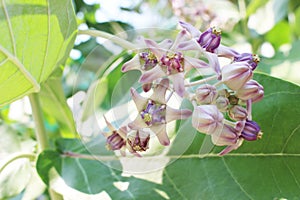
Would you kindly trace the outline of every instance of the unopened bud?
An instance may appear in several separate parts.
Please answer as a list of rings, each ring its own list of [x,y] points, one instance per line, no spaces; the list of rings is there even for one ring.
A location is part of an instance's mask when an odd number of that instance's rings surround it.
[[[248,80],[250,81],[246,82],[244,86],[242,86],[239,90],[238,89],[236,94],[237,96],[237,97],[243,100],[247,100],[251,99],[253,103],[254,102],[257,102],[261,100],[263,98],[264,94],[264,90],[263,86],[258,83],[257,81],[253,80]]]
[[[229,110],[228,114],[230,118],[237,121],[241,121],[246,119],[248,114],[247,115],[247,111],[244,107],[237,105],[233,106],[229,109]]]
[[[216,105],[218,109],[222,112],[223,112],[227,111],[229,103],[229,102],[228,98],[227,98],[223,96],[219,96],[216,101]]]
[[[194,110],[192,117],[192,123],[193,127],[197,129],[198,131],[203,133],[210,134],[214,132],[219,128],[223,126],[223,119],[224,119],[223,115],[218,109],[215,105],[201,105],[195,107]]]
[[[241,137],[245,139],[246,140],[251,141],[259,139],[262,137],[262,133],[259,125],[254,121],[247,120],[244,127],[243,131],[241,133]]]
[[[222,76],[222,80],[229,88],[233,90],[237,90],[239,89],[248,81],[252,78],[253,74],[251,67],[247,62],[238,62],[234,63],[227,65],[224,66],[221,71]]]
[[[197,88],[196,92],[195,93],[195,98],[198,104],[211,104],[216,99],[217,95],[216,87],[212,85],[206,84],[204,84]]]

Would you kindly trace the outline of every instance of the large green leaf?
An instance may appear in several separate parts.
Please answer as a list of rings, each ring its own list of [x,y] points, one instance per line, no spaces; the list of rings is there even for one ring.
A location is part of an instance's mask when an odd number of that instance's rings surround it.
[[[209,148],[211,144],[206,139],[208,137],[195,132],[193,136],[184,137],[182,133],[182,137],[175,138],[181,141],[172,144],[177,145],[172,148],[170,158],[179,158],[171,163],[164,171],[164,184],[165,191],[171,199],[272,199],[289,198],[287,199],[299,198],[300,194],[300,170],[298,166],[300,165],[300,155],[298,145],[300,138],[300,110],[299,106],[300,92],[300,87],[287,82],[258,73],[255,77],[265,88],[265,98],[261,102],[254,104],[253,113],[253,118],[259,122],[264,133],[263,137],[260,141],[252,142],[246,142],[237,150],[223,157],[219,157],[216,153],[220,151],[220,148],[213,149],[212,153],[200,156],[199,154],[205,145]],[[188,146],[184,141],[191,143],[191,137],[195,137],[192,145]],[[186,151],[180,158],[176,151]]]
[[[0,3],[0,28],[1,32],[0,43],[0,65],[1,69],[0,82],[0,88],[1,94],[0,106],[7,104],[30,93],[39,91],[40,88],[39,83],[44,82],[58,65],[65,61],[74,43],[77,25],[71,2],[70,0],[43,0],[39,1],[31,0],[26,1],[18,0],[9,0],[11,1],[2,0]]]

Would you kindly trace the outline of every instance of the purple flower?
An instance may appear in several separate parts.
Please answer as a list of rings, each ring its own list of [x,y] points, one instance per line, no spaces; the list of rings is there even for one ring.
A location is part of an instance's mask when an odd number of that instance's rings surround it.
[[[244,86],[246,82],[250,80],[252,78],[253,74],[251,67],[248,63],[249,62],[236,62],[231,64],[223,66],[223,67],[221,70],[222,78],[222,82],[226,84],[229,88],[233,90],[237,90]]]
[[[207,134],[211,134],[223,126],[223,118],[224,120],[223,114],[219,111],[215,105],[202,105],[198,106],[195,106],[194,109],[192,117],[192,123],[193,127],[197,129],[200,132]]]
[[[245,85],[241,87],[241,88],[237,90],[236,95],[239,98],[243,100],[246,100],[251,99],[253,103],[254,102],[257,102],[261,100],[263,98],[264,94],[264,90],[263,86],[258,83],[257,81],[253,80],[249,80],[249,81],[245,83]]]
[[[139,113],[135,120],[127,125],[132,129],[137,130],[144,128],[149,128],[155,133],[159,140],[162,145],[169,145],[170,142],[166,130],[166,123],[174,120],[181,119],[185,119],[192,115],[192,111],[185,109],[180,110],[178,109],[174,109],[166,105],[166,101],[165,96],[167,90],[169,86],[169,79],[163,79],[154,87],[152,96],[148,99],[139,95],[135,89],[131,87],[131,94],[132,98],[136,105],[137,109]]]
[[[146,131],[141,130],[137,130],[134,135],[128,135],[127,138],[127,148],[131,153],[135,154],[135,155],[140,157],[140,154],[136,153],[146,151],[149,147],[150,133]]]
[[[126,136],[127,134],[126,127],[122,127],[119,129],[114,128],[110,122],[109,123],[105,116],[104,117],[106,124],[110,131],[106,133],[104,133],[107,138],[106,143],[106,145],[107,149],[112,150],[120,150],[121,154],[125,154],[126,142]]]
[[[244,128],[241,133],[241,137],[245,139],[246,140],[251,141],[259,139],[262,137],[262,133],[260,127],[255,121],[247,120],[246,121]]]
[[[255,69],[260,61],[260,59],[258,55],[249,53],[244,53],[240,54],[234,57],[234,62],[248,62],[249,64],[252,68],[252,70],[256,70]]]

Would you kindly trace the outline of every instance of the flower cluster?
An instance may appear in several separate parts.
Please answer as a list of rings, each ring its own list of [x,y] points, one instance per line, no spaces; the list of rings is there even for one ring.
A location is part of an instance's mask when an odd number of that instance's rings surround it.
[[[239,53],[231,48],[221,44],[221,30],[216,27],[211,27],[202,33],[190,24],[183,22],[179,22],[182,28],[174,41],[167,39],[159,43],[149,39],[141,38],[140,43],[137,47],[140,51],[130,60],[123,65],[122,71],[137,70],[141,71],[139,82],[143,84],[144,93],[152,89],[153,93],[149,98],[141,96],[136,89],[131,88],[131,96],[136,106],[138,113],[135,119],[124,127],[117,130],[106,122],[111,131],[107,138],[107,147],[112,150],[122,150],[127,149],[138,156],[137,152],[147,150],[150,137],[149,131],[155,133],[161,145],[169,145],[170,141],[166,129],[166,124],[170,121],[192,117],[192,124],[195,129],[202,133],[210,135],[213,143],[218,146],[227,146],[219,155],[223,155],[239,147],[244,140],[251,141],[261,138],[262,134],[259,126],[252,118],[252,104],[261,100],[264,94],[263,86],[253,79],[253,73],[259,62],[259,56],[249,53]],[[194,110],[182,109],[174,109],[167,105],[166,90],[172,90],[180,97],[188,99],[194,106]],[[221,66],[218,57],[224,57],[228,59],[230,64]],[[199,56],[195,57],[188,56],[197,51]],[[133,137],[128,136],[129,131],[135,133]]]

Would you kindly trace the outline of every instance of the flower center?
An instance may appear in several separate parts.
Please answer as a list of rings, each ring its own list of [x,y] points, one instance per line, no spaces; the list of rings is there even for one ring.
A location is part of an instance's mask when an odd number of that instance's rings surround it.
[[[149,126],[161,124],[165,123],[166,109],[166,105],[157,103],[155,101],[151,100],[149,100],[145,108],[140,114],[144,122]]]
[[[169,52],[161,58],[161,62],[162,68],[166,73],[167,75],[179,73],[184,71],[184,67],[183,62],[184,62],[184,58],[182,54],[183,53],[178,52],[174,53],[173,52]]]
[[[260,62],[260,58],[257,54],[253,54],[252,58],[254,62],[258,64]]]
[[[220,29],[217,27],[212,27],[212,33],[218,36],[221,35],[222,32],[221,29]]]
[[[139,54],[141,63],[142,63],[142,67],[141,67],[142,69],[147,71],[153,68],[157,65],[158,61],[155,55],[151,52],[143,52]]]

